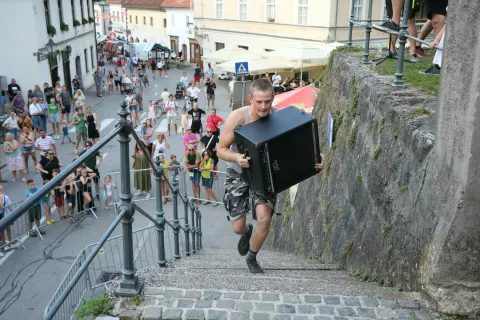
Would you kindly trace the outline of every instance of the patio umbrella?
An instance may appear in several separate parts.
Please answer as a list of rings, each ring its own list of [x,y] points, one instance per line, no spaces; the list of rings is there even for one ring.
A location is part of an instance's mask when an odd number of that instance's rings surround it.
[[[294,106],[300,109],[304,109],[308,113],[312,113],[313,108],[315,104],[319,89],[314,87],[309,86],[305,86],[294,90],[277,95],[274,97],[273,106],[278,109],[281,109],[290,106]]]
[[[280,72],[284,71],[285,72],[289,72],[293,70],[291,63],[285,62],[276,61],[260,59],[255,59],[253,60],[245,60],[248,64],[248,70],[250,75],[260,74],[268,72],[273,72],[273,70],[277,70]],[[235,66],[236,60],[233,60],[225,62],[216,65],[216,68],[226,72],[236,73]]]
[[[258,53],[253,52],[242,48],[234,47],[230,47],[232,48],[227,48],[215,51],[208,54],[202,56],[202,60],[206,61],[217,62],[221,62],[233,60],[237,62],[241,62],[246,61],[253,59],[262,59],[262,56]]]

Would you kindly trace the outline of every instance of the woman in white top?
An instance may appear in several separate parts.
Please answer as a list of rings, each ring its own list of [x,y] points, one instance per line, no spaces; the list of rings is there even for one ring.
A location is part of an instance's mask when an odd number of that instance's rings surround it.
[[[189,80],[187,76],[186,72],[183,72],[183,76],[180,78],[180,82],[182,82],[184,87],[183,86],[184,94],[185,95],[186,95],[186,91],[189,83]]]
[[[144,144],[147,149],[148,151],[149,149],[150,154],[153,154],[152,145],[152,138],[154,131],[150,119],[147,119],[143,121],[140,134],[141,140]]]
[[[167,150],[171,148],[168,142],[166,141],[165,134],[161,132],[157,134],[157,140],[153,142],[153,146],[152,147],[154,156],[153,159],[156,160],[159,155],[162,154],[167,158],[168,158]]]
[[[74,97],[74,102],[76,103],[78,102],[81,106],[84,112],[85,113],[86,113],[85,102],[86,99],[81,89],[78,89]]]

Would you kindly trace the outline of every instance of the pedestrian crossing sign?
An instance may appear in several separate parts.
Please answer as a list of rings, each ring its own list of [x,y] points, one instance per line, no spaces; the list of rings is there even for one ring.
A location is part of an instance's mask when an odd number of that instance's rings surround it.
[[[235,72],[237,76],[243,76],[248,75],[249,71],[248,70],[248,62],[236,62],[235,65]]]

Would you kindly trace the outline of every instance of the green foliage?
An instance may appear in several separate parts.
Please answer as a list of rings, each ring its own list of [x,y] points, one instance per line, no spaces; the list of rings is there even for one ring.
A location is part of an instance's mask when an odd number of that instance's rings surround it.
[[[395,290],[399,292],[402,292],[403,290],[402,286],[403,285],[399,284],[395,286]]]
[[[95,23],[95,19],[91,17],[89,17],[88,20],[89,23]]]
[[[340,259],[340,263],[339,268],[341,269],[345,269],[346,264],[348,256],[350,255],[353,249],[353,244],[354,244],[353,240],[351,240],[346,243],[341,256]]]
[[[348,116],[352,117],[356,117],[357,113],[357,108],[359,95],[357,90],[355,77],[352,77],[352,78],[349,83],[350,100],[349,103],[348,107],[345,112]]]
[[[429,115],[431,113],[430,110],[423,106],[420,107],[416,109],[409,115],[408,119],[412,119],[419,116],[425,115]]]
[[[292,210],[290,200],[290,195],[287,193],[285,197],[284,206],[283,211],[284,209],[285,214],[284,215],[283,227],[284,227],[288,226],[288,224],[292,216]]]
[[[144,296],[135,296],[131,298],[129,299],[138,306],[145,300]]]
[[[371,275],[370,277],[370,281],[373,282],[378,282],[379,280],[379,278],[375,270]]]
[[[63,22],[60,24],[60,28],[62,32],[68,32],[69,30],[69,25]]]
[[[400,189],[401,192],[406,192],[408,189],[408,187],[404,185],[405,186],[401,186]]]
[[[338,209],[337,209],[334,214],[336,219],[339,219],[337,218],[341,217],[342,213],[342,210]]]
[[[357,125],[358,124],[354,123],[352,128],[349,134],[349,136],[347,142],[348,148],[352,150],[355,148],[356,135],[357,131]]]
[[[458,317],[454,315],[450,315],[444,314],[442,316],[442,320],[457,320],[458,318]]]
[[[384,119],[382,119],[380,123],[380,126],[378,130],[379,133],[382,133],[385,127],[384,123],[385,123]]]
[[[88,20],[86,18],[82,18],[82,24],[84,25],[88,24]]]
[[[327,177],[329,176],[331,169],[332,161],[329,159],[327,162],[326,168],[326,172],[325,172]]]
[[[103,294],[105,295],[99,297],[95,299],[90,299],[85,301],[83,305],[78,308],[74,313],[80,320],[89,318],[90,317],[94,317],[102,315],[108,315],[108,310],[114,305],[115,301],[109,298],[107,293]]]
[[[373,155],[373,159],[376,160],[377,160],[380,154],[381,150],[380,146],[379,148],[378,146],[374,151]]]
[[[354,270],[350,272],[349,275],[350,276],[354,278],[358,279],[362,281],[367,281],[368,279],[368,275],[359,270]]]
[[[387,233],[393,230],[393,223],[391,222],[385,222],[383,223],[382,224],[382,233]]]
[[[329,201],[326,205],[326,209],[327,209],[331,206],[331,202]]]
[[[76,19],[74,19],[73,22],[73,26],[76,27],[77,27],[81,25],[80,21]]]
[[[332,116],[334,120],[333,131],[333,135],[335,141],[336,139],[336,134],[338,130],[342,124],[344,116],[344,114],[339,111],[338,111],[333,114],[332,115]]]
[[[362,182],[363,179],[362,178],[361,172],[358,170],[355,179],[357,182]]]
[[[54,37],[56,34],[56,29],[55,27],[51,25],[47,25],[47,33],[50,37]]]
[[[395,139],[398,138],[398,133],[394,132],[393,131],[392,135]]]

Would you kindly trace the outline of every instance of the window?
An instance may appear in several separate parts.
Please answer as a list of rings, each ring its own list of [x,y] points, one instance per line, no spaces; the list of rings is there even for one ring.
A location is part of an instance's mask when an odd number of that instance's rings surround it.
[[[247,20],[247,4],[248,0],[239,0],[239,20]]]
[[[167,28],[167,20],[168,19],[164,18],[163,23],[163,27],[166,28]]]
[[[147,17],[143,16],[143,24],[146,25],[147,23],[146,22],[146,18]]]
[[[88,64],[87,49],[84,49],[85,66],[86,73],[90,72],[89,71],[88,66]]]
[[[298,12],[297,24],[302,25],[307,25],[308,21],[308,0],[297,0],[298,2],[297,12]]]
[[[274,49],[263,49],[267,52],[269,52],[276,51]]]
[[[135,24],[138,24],[138,16],[135,16]]]
[[[72,14],[72,18],[73,20],[76,19],[75,8],[75,0],[71,0],[71,6]]]
[[[171,23],[172,27],[175,26],[175,15],[172,14],[171,19]]]
[[[132,15],[129,15],[129,22],[132,23]]]
[[[63,0],[57,0],[58,7],[59,13],[59,17],[60,23],[63,23],[64,22],[63,17],[62,1]]]
[[[125,16],[123,12],[121,12],[120,16],[121,14],[121,22],[126,22],[124,20],[124,16]]]
[[[216,18],[219,19],[223,19],[224,12],[223,11],[223,0],[216,0]]]
[[[364,20],[363,8],[363,4],[364,0],[353,0],[353,4],[354,10],[353,9],[354,15],[354,20]]]
[[[49,0],[44,0],[44,7],[46,23],[47,27],[49,25],[51,25],[49,13]]]
[[[153,26],[153,17],[150,17],[150,25]]]
[[[91,0],[85,0],[87,4],[87,17],[90,17],[90,3],[89,1]],[[58,0],[60,1],[62,0]]]
[[[247,50],[250,48],[247,46],[238,45],[238,48],[241,48]]]
[[[94,51],[94,47],[92,46],[90,46],[91,60],[91,64],[93,70],[95,67]]]
[[[190,23],[190,19],[189,15],[185,16],[186,17],[186,21],[187,27]]]
[[[217,51],[225,48],[225,43],[221,43],[217,42],[215,44],[215,50]]]
[[[269,22],[275,22],[276,12],[276,0],[266,0],[266,9],[265,7],[266,20]]]

